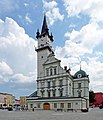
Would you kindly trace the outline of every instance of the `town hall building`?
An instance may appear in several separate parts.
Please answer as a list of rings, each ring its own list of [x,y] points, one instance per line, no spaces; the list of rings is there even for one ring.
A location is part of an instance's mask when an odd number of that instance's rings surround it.
[[[31,108],[46,110],[63,110],[67,111],[72,110],[77,110],[88,109],[89,107],[89,77],[86,73],[86,72],[80,69],[79,71],[78,71],[73,75],[70,74],[70,67],[68,70],[66,65],[63,69],[61,66],[61,60],[57,59],[55,56],[52,45],[53,41],[53,37],[52,32],[50,35],[46,19],[46,17],[44,14],[44,18],[41,32],[40,33],[38,29],[36,35],[36,36],[38,43],[38,45],[36,49],[37,55],[37,90],[29,96],[27,97],[27,101],[28,109],[33,109]]]

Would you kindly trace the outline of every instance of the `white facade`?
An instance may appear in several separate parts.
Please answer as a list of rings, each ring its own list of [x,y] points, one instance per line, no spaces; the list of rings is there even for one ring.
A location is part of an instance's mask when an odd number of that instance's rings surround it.
[[[74,110],[79,110],[89,108],[89,79],[85,72],[82,70],[80,69],[73,77],[70,73],[70,69],[66,69],[68,68],[66,67],[63,69],[60,64],[61,61],[56,58],[55,57],[52,47],[53,37],[52,35],[49,35],[48,29],[46,21],[46,16],[44,16],[44,19],[41,34],[40,34],[38,30],[37,35],[38,47],[36,48],[37,54],[37,92],[36,92],[27,98],[28,108],[32,108],[34,107],[37,109],[53,109]]]

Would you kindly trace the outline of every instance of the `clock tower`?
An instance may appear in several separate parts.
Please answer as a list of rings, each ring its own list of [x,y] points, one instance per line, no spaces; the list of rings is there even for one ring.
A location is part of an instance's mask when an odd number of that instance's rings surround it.
[[[46,15],[44,15],[44,17],[41,33],[40,33],[38,29],[36,35],[36,36],[38,43],[38,45],[36,49],[37,53],[37,79],[42,78],[44,75],[43,65],[46,60],[47,60],[47,56],[51,54],[52,53],[53,53],[52,45],[53,39],[52,32],[50,35],[49,31],[46,19]]]

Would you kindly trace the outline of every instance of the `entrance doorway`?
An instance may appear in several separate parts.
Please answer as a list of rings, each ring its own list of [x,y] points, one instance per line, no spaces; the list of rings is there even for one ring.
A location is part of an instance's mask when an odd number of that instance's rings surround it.
[[[43,108],[45,110],[50,110],[50,104],[48,103],[44,103]]]

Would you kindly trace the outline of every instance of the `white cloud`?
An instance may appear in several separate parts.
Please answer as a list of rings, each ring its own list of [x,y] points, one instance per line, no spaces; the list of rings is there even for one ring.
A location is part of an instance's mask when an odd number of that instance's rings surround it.
[[[101,86],[102,85],[103,87],[103,78],[102,80],[103,76],[103,63],[99,61],[98,60],[98,56],[94,57],[89,57],[88,60],[89,58],[87,70],[90,76],[90,88],[91,88],[96,91],[101,91],[100,85]]]
[[[34,76],[35,74],[35,72],[32,76],[30,75],[27,76],[22,74],[17,74],[13,75],[10,79],[11,82],[16,83],[31,83],[35,81],[36,80],[36,76]]]
[[[0,74],[3,75],[9,75],[13,74],[13,70],[6,64],[8,63],[6,63],[2,61],[1,63],[0,61]]]
[[[30,72],[34,72],[36,68],[36,54],[34,46],[35,45],[36,47],[37,43],[34,39],[30,38],[26,33],[25,35],[25,30],[17,24],[14,20],[10,18],[6,18],[5,21],[0,20],[0,61],[3,61],[0,64],[0,72],[3,74],[9,74],[8,77],[3,76],[4,81],[11,80],[9,79],[13,77],[11,76],[16,76],[18,78],[18,82],[32,82],[31,78],[35,75],[30,76],[29,73]],[[30,77],[30,81],[29,79]],[[14,75],[11,75],[12,74]]]
[[[92,3],[92,0],[75,0],[77,1],[69,0],[63,0],[64,4],[65,7],[68,14],[68,16],[76,16],[74,15],[78,16],[79,13],[84,12],[84,11],[89,9]]]
[[[50,2],[45,2],[47,1],[43,0],[43,6],[49,21],[50,25],[51,25],[55,24],[53,23],[59,20],[63,21],[64,17],[64,15],[61,15],[58,7],[56,6],[58,5],[56,1],[54,1],[54,0]]]
[[[52,9],[56,7],[57,6],[57,2],[53,0],[54,1],[48,2],[47,2],[44,0],[43,3],[45,8],[48,9]]]
[[[68,14],[68,17],[75,16],[79,16],[80,13],[88,15],[91,17],[91,20],[99,22],[99,21],[103,21],[103,17],[102,13],[103,9],[102,11],[103,7],[103,0],[75,0],[77,1],[71,0],[63,0],[64,4],[65,7]]]
[[[83,27],[82,28],[80,31],[73,30],[70,34],[70,32],[68,32],[64,35],[70,39],[65,41],[65,46],[61,48],[62,47],[56,47],[56,54],[58,54],[58,56],[69,56],[67,55],[71,56],[69,55],[74,56],[79,56],[83,55],[87,53],[91,54],[95,48],[99,45],[103,43],[103,29],[99,29],[101,28],[96,23],[92,22],[93,23],[90,23],[86,25]]]
[[[30,23],[31,25],[32,21],[29,16],[31,16],[27,13],[25,16],[25,20],[28,25]]]
[[[80,62],[78,58],[81,58],[82,63],[82,69],[87,72],[88,75],[89,73],[90,81],[90,90],[91,88],[95,91],[103,91],[100,87],[101,87],[101,83],[103,86],[103,79],[102,81],[103,75],[103,61],[102,63],[103,57],[103,52],[101,51],[95,51],[99,46],[103,44],[103,31],[97,23],[92,21],[88,24],[84,26],[79,30],[81,31],[72,30],[74,31],[65,33],[65,37],[68,39],[65,41],[65,45],[63,47],[59,47],[57,46],[55,51],[56,55],[56,57],[62,60],[62,66],[68,65],[66,66],[71,67],[71,74],[74,75],[76,71],[78,71],[80,68]]]
[[[24,3],[24,6],[27,7],[30,5],[28,3]]]

